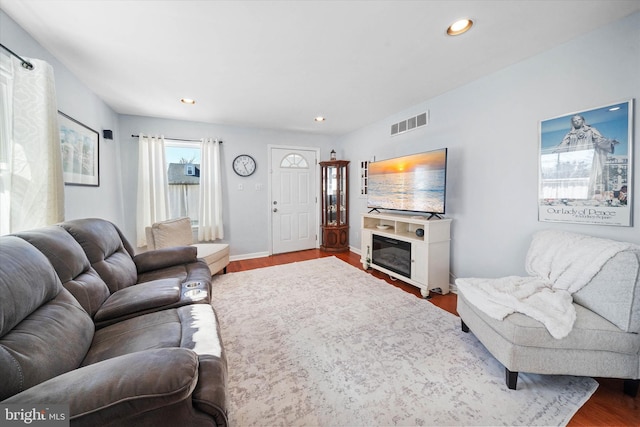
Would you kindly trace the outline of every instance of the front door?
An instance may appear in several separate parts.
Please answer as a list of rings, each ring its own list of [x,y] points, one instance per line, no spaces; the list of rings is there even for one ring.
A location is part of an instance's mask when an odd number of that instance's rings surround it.
[[[272,249],[273,254],[303,250],[317,247],[317,206],[316,151],[312,150],[281,148],[272,147],[271,152],[271,199]]]

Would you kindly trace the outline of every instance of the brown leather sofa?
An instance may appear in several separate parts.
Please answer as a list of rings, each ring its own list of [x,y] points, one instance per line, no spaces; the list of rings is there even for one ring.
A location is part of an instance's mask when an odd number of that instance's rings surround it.
[[[0,399],[2,403],[39,404],[69,404],[71,425],[186,425],[227,426],[226,376],[227,365],[215,312],[210,304],[211,278],[208,266],[196,257],[195,248],[175,247],[134,255],[133,248],[114,224],[100,219],[80,219],[0,238],[0,379]]]

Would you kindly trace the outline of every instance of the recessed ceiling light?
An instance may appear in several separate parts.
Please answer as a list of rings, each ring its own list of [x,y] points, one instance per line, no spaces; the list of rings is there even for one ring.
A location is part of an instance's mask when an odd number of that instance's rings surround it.
[[[447,32],[448,35],[453,36],[460,35],[468,31],[472,26],[474,22],[470,19],[462,19],[455,22],[448,27]]]
[[[322,116],[318,116],[313,119],[317,122],[323,122],[327,119],[326,118]]]
[[[183,98],[179,101],[183,103],[183,104],[187,104],[192,105],[196,103],[197,102],[193,99],[187,98]]]

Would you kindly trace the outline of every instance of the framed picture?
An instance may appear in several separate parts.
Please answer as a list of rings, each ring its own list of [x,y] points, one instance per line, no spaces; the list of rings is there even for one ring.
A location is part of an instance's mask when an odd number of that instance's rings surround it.
[[[633,189],[632,171],[633,99],[592,109],[572,113],[541,121],[540,126],[538,216],[540,221],[622,226],[632,226],[632,199]]]
[[[67,115],[58,110],[58,116],[62,155],[64,181],[66,185],[99,186],[99,135],[97,131],[93,130]]]

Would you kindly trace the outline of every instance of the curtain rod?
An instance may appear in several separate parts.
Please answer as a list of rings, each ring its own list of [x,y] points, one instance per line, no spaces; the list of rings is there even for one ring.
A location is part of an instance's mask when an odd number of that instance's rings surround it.
[[[165,137],[165,139],[173,140],[175,141],[194,142],[201,142],[201,140],[199,139],[189,139],[177,138]],[[132,134],[131,137],[134,138],[139,138],[139,135],[136,135]],[[217,141],[221,144],[224,142],[222,141]]]
[[[21,61],[21,63],[22,67],[29,70],[33,70],[33,64],[27,61],[15,53],[5,46],[1,44],[0,43],[0,47]]]

